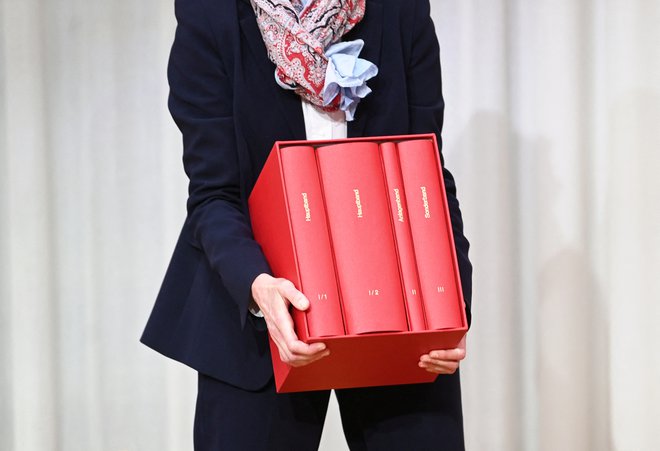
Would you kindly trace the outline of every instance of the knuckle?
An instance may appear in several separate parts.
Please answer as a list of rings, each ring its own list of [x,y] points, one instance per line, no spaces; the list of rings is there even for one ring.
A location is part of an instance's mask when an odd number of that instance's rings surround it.
[[[279,350],[280,356],[282,361],[287,364],[291,364],[291,363],[294,358],[293,356],[287,348],[286,345],[282,345],[282,346]]]
[[[307,362],[307,360],[303,358],[297,357],[293,357],[291,360],[291,362],[289,364],[294,367],[299,367],[305,365]]]
[[[294,342],[290,344],[290,350],[291,352],[296,354],[300,354],[304,353],[306,349],[305,349],[304,345],[300,342]]]
[[[281,289],[288,290],[295,289],[294,285],[290,280],[286,279],[280,279],[280,284],[279,284]]]

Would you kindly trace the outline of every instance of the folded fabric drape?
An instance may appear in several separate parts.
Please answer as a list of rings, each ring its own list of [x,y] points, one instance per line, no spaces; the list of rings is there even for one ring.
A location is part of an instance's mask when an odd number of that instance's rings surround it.
[[[276,65],[275,79],[282,88],[293,90],[305,100],[328,111],[343,110],[348,121],[353,119],[359,101],[371,92],[365,83],[379,71],[374,64],[358,57],[364,43],[360,40],[339,43],[340,39],[364,17],[366,4],[365,0],[251,0],[270,60]]]

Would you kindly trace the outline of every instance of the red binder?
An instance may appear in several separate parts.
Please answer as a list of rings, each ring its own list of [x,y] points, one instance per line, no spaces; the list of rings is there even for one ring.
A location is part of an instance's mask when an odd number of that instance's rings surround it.
[[[410,331],[417,331],[426,330],[426,324],[422,302],[422,296],[419,284],[419,279],[415,257],[409,219],[408,209],[396,144],[389,142],[380,143],[381,156],[386,180],[391,214],[392,226],[394,231],[399,264],[404,294],[404,299],[407,312],[409,327]]]
[[[329,225],[344,313],[345,326],[349,334],[402,331],[408,330],[393,234],[390,222],[390,215],[385,183],[378,144],[371,142],[352,142],[319,147],[317,151],[320,175],[329,221]]]
[[[451,247],[453,242],[446,215],[447,208],[441,176],[437,162],[437,152],[431,139],[402,141],[397,144],[404,186],[406,191],[409,209],[411,229],[428,329],[445,329],[461,327],[461,317],[460,304],[455,300],[459,298],[453,252]]]
[[[249,209],[260,213],[251,215],[254,235],[261,246],[274,274],[289,279],[310,300],[310,308],[305,312],[292,309],[295,326],[300,338],[336,336],[344,334],[344,329],[324,203],[319,180],[314,149],[308,146],[283,147],[279,152],[272,152],[263,168],[259,183],[255,187],[249,199]]]

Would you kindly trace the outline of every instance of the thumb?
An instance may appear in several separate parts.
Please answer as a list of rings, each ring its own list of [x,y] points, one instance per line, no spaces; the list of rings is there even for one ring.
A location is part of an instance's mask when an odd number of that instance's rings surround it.
[[[286,282],[282,284],[281,295],[285,298],[297,309],[303,311],[308,309],[310,304],[308,300],[303,293],[296,289],[294,285],[290,281],[286,281]]]

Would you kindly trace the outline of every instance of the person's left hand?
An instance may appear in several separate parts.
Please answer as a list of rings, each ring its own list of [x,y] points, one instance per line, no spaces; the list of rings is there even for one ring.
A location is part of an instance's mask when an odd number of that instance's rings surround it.
[[[429,372],[437,374],[452,374],[458,369],[460,361],[466,357],[466,339],[465,335],[456,348],[447,350],[434,350],[426,354],[422,355],[418,364],[422,368]]]

